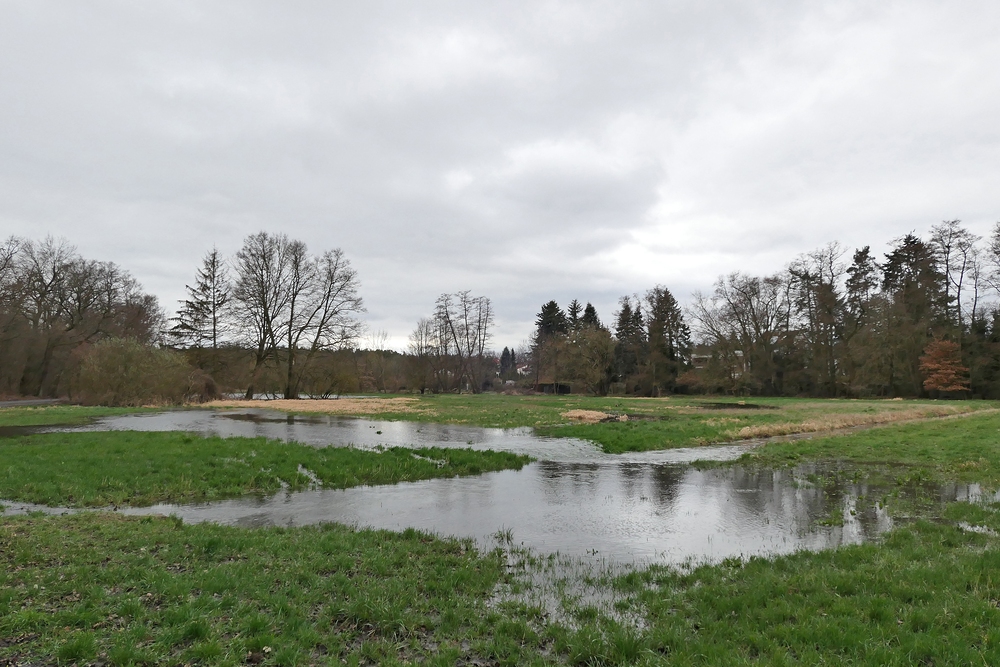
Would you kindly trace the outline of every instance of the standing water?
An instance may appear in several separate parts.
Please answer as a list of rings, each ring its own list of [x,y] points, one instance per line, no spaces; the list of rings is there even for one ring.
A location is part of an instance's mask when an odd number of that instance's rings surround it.
[[[537,551],[620,563],[716,561],[729,557],[786,553],[801,549],[820,549],[869,540],[891,527],[891,518],[875,505],[857,501],[872,496],[874,490],[848,483],[823,488],[802,482],[802,476],[787,470],[750,470],[737,465],[702,470],[689,464],[697,460],[735,460],[748,446],[702,447],[610,456],[586,440],[539,437],[530,429],[494,429],[411,422],[395,422],[336,417],[305,417],[264,410],[219,411],[191,410],[105,418],[74,430],[188,431],[206,435],[268,437],[318,446],[470,447],[528,454],[539,460],[518,471],[339,490],[316,490],[190,505],[160,505],[120,510],[130,514],[174,514],[189,522],[209,521],[240,526],[294,526],[328,521],[395,530],[411,527],[441,534],[472,537],[490,546],[497,531],[511,531],[514,541]],[[959,485],[943,490],[943,500],[974,496],[977,488]],[[17,503],[6,503],[8,513],[38,508]],[[817,522],[834,516],[843,519],[842,525],[821,525]]]

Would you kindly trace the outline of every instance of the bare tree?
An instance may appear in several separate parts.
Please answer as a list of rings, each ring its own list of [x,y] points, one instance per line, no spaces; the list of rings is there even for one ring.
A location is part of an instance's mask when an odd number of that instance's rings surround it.
[[[486,346],[493,335],[490,331],[494,318],[491,301],[485,296],[472,296],[470,289],[452,294],[442,294],[436,302],[435,321],[441,347],[446,351],[453,351],[457,362],[456,376],[461,384],[462,379],[467,379],[469,389],[475,393],[480,392],[485,378],[483,377]]]
[[[277,353],[280,322],[288,303],[288,237],[283,234],[271,235],[265,232],[260,232],[247,237],[242,248],[237,252],[234,267],[236,279],[233,289],[234,312],[237,326],[243,343],[254,351],[254,366],[245,397],[252,400],[255,392],[255,383],[265,363]]]
[[[769,393],[777,390],[775,354],[778,342],[787,331],[789,311],[787,283],[781,276],[755,277],[736,272],[719,279],[711,296],[706,297],[696,292],[692,312],[693,319],[703,340],[713,345],[727,357],[731,375],[735,383]]]
[[[235,267],[237,279],[232,293],[237,315],[242,325],[244,342],[254,349],[255,366],[246,397],[253,398],[255,378],[268,360],[284,355],[285,385],[285,398],[296,398],[301,375],[321,351],[353,345],[361,331],[361,322],[355,317],[365,309],[358,293],[359,282],[355,271],[340,249],[328,251],[317,257],[310,256],[304,242],[289,240],[285,234],[271,235],[261,232],[246,238],[242,249],[237,253]]]
[[[438,351],[438,340],[433,319],[428,318],[421,318],[409,336],[408,351],[410,356],[409,367],[409,377],[412,384],[420,390],[421,394],[425,392],[435,378],[435,367],[433,363]]]
[[[130,337],[142,343],[155,342],[162,324],[162,315],[155,297],[143,293],[135,279],[113,263],[84,260],[67,241],[48,238],[40,242],[9,239],[0,248],[0,332],[4,344],[0,348],[0,363],[6,385],[24,395],[56,394],[72,358],[72,353],[81,346],[109,336]]]
[[[841,261],[845,251],[838,243],[831,243],[826,246],[800,256],[788,266],[790,297],[789,303],[796,316],[795,328],[801,340],[797,342],[795,352],[801,359],[807,381],[801,383],[800,389],[806,391],[817,391],[833,396],[838,393],[838,355],[843,337],[846,301],[842,289],[846,268]]]
[[[982,238],[971,233],[960,225],[960,220],[948,220],[932,227],[930,242],[936,252],[941,272],[945,279],[945,293],[949,309],[953,303],[955,323],[958,328],[960,338],[965,322],[965,314],[963,304],[963,289],[966,285],[966,280],[972,266],[977,260],[977,243]]]

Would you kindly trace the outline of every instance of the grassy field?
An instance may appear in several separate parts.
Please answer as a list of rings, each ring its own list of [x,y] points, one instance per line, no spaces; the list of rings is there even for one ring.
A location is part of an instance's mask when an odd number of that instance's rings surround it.
[[[68,425],[85,423],[94,418],[146,411],[155,411],[155,408],[120,408],[93,406],[60,405],[56,406],[20,407],[0,408],[0,427],[39,426],[62,424]]]
[[[508,639],[493,631],[485,603],[503,573],[503,563],[496,554],[480,555],[469,542],[437,539],[411,530],[403,533],[351,529],[335,525],[290,529],[240,529],[208,525],[188,526],[167,518],[129,518],[105,514],[88,514],[69,517],[26,517],[3,519],[0,530],[0,664],[52,663],[133,665],[170,664],[330,664],[380,664],[430,658],[432,664],[454,664],[462,655],[485,656],[509,652]]]
[[[715,397],[675,397],[655,399],[641,398],[534,395],[530,396],[441,394],[420,396],[378,397],[326,401],[258,402],[256,406],[307,413],[332,413],[386,419],[451,423],[504,428],[530,426],[543,435],[585,438],[600,444],[606,452],[615,453],[694,446],[736,440],[833,429],[964,413],[998,407],[996,402],[975,401],[949,402],[923,400],[827,400],[784,398],[756,398],[744,400]]]
[[[944,419],[874,428],[843,436],[823,437],[783,442],[770,442],[744,455],[736,463],[772,468],[793,466],[801,463],[823,461],[838,467],[909,480],[978,482],[989,488],[1000,487],[1000,413],[991,411],[953,419]]]
[[[526,596],[504,596],[497,591],[530,592],[549,559],[507,551],[478,552],[472,543],[409,531],[394,533],[333,526],[249,529],[99,513],[59,517],[0,517],[0,664],[200,664],[771,665],[1000,665],[1000,504],[952,503],[932,517],[903,520],[879,543],[698,566],[633,568],[583,575],[579,584],[596,595],[576,596],[573,586],[553,585],[555,599],[549,607]],[[335,476],[363,464],[304,457],[352,450],[320,450],[266,441],[205,439],[179,434],[121,434],[114,457],[100,440],[110,433],[40,435],[0,441],[2,488],[29,487],[54,504],[148,503],[156,492],[191,499],[260,492],[280,483],[307,485],[297,472],[300,464],[328,483],[362,478]],[[1000,486],[1000,412],[887,426],[846,435],[765,444],[741,459],[741,464],[777,468],[819,461],[860,475],[888,476],[917,490],[928,481],[977,481],[992,489]],[[774,401],[787,418],[820,420],[816,402]],[[839,401],[830,403],[828,413],[851,419],[864,414]],[[911,411],[932,403],[885,402],[886,410]],[[484,461],[454,461],[455,467],[488,469]],[[554,402],[547,410],[587,409]],[[515,459],[495,462],[499,468],[522,465]],[[425,453],[441,460],[456,450]],[[372,457],[410,454],[391,450]]]
[[[376,452],[346,448],[316,448],[260,438],[205,438],[177,432],[115,432],[49,433],[0,440],[0,498],[56,506],[148,505],[159,502],[195,502],[253,494],[274,494],[284,482],[291,491],[306,488],[312,482],[299,466],[319,479],[325,489],[477,474],[488,471],[523,467],[530,458],[502,452],[431,448],[415,449],[394,448]]]
[[[134,518],[100,513],[63,517],[0,518],[0,659],[8,664],[264,664],[709,665],[987,665],[1000,663],[1000,580],[1000,544],[995,536],[961,529],[953,523],[919,522],[896,530],[881,544],[683,569],[656,567],[624,573],[596,584],[616,593],[615,614],[603,613],[585,599],[562,597],[559,618],[553,619],[541,605],[495,599],[496,586],[513,577],[501,552],[479,553],[471,543],[432,537],[415,531],[392,533],[333,526],[252,530],[203,524],[189,526],[168,518]],[[1000,529],[995,509],[957,504],[948,518]]]

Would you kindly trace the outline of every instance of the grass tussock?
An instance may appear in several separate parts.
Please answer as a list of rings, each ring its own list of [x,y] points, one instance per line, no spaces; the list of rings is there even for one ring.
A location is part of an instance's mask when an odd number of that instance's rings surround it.
[[[595,410],[574,409],[561,413],[561,417],[575,422],[586,423],[598,423],[610,416],[608,413]]]

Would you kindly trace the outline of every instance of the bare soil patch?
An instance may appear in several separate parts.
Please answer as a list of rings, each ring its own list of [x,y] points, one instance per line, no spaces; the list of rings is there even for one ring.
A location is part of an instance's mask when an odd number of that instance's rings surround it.
[[[384,398],[374,397],[366,398],[314,399],[235,400],[217,400],[202,405],[211,408],[263,408],[295,412],[304,412],[351,415],[372,415],[390,413],[414,413],[433,414],[433,411],[417,407],[419,403],[417,398],[400,397]]]

